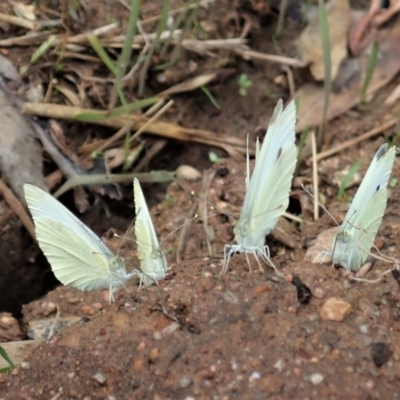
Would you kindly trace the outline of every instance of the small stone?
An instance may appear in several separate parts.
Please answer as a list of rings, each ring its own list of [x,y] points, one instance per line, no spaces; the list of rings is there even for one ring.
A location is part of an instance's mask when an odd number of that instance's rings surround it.
[[[67,299],[67,302],[70,304],[75,304],[80,302],[80,299],[77,297],[71,297]]]
[[[96,381],[102,385],[106,382],[106,377],[100,372],[98,372],[91,378]]]
[[[76,350],[79,350],[81,346],[81,338],[79,334],[75,332],[61,338],[58,342],[58,346],[63,347],[65,347]]]
[[[18,322],[16,320],[11,314],[7,313],[3,313],[0,319],[0,327],[3,329],[9,329],[16,323]]]
[[[314,288],[313,293],[314,297],[319,298],[317,299],[322,299],[326,297],[326,292],[322,287],[318,286]]]
[[[19,375],[20,371],[21,370],[17,367],[18,368],[15,368],[11,371],[12,375],[17,376],[15,375]]]
[[[188,165],[181,165],[176,169],[176,173],[178,178],[182,178],[189,181],[193,181],[201,179],[202,175],[201,172],[194,168]]]
[[[190,386],[192,382],[192,379],[189,377],[184,376],[179,379],[179,384],[181,388],[186,388]]]
[[[160,332],[156,331],[157,332],[154,332],[153,336],[155,340],[161,340],[162,338],[162,336]]]
[[[322,374],[318,373],[315,373],[310,376],[310,382],[314,385],[319,385],[324,380],[324,376]]]
[[[389,360],[393,353],[388,346],[384,343],[380,342],[375,342],[377,343],[372,344],[371,352],[373,360],[373,361],[376,367],[380,368]]]
[[[322,320],[331,321],[335,321],[340,322],[344,320],[350,313],[352,308],[351,304],[345,301],[333,297],[326,300],[326,301],[321,308],[320,313]]]
[[[158,348],[154,348],[150,350],[149,360],[153,363],[156,361],[159,355],[159,350]]]
[[[23,363],[22,361],[20,365],[21,367],[21,368],[26,370],[30,369],[30,363],[25,361],[23,361]]]
[[[91,306],[85,305],[81,307],[82,312],[86,315],[89,316],[90,316],[94,315],[95,311],[94,310]]]
[[[141,342],[140,342],[137,348],[138,351],[142,351],[146,349],[147,347],[146,343],[143,341]]]
[[[255,294],[259,294],[263,293],[268,292],[272,289],[271,288],[269,285],[258,285],[253,289],[253,293]]]
[[[96,302],[91,305],[93,309],[98,310],[102,310],[104,308],[103,304],[99,302]]]

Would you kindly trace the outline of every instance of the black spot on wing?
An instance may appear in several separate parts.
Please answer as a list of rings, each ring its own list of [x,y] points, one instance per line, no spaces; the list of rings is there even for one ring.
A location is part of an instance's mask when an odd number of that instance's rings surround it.
[[[383,157],[384,157],[387,152],[388,148],[388,146],[389,145],[385,144],[381,146],[376,154],[376,157],[378,161]]]
[[[277,160],[281,157],[282,153],[283,152],[282,147],[280,147],[277,154]]]
[[[380,188],[380,186],[379,184],[376,188],[375,192],[378,192]]]

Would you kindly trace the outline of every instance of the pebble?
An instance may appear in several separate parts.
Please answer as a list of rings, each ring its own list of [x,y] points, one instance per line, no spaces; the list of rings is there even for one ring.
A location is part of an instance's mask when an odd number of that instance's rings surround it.
[[[331,321],[335,321],[340,322],[344,320],[350,313],[352,308],[351,304],[347,302],[337,298],[332,297],[328,298],[321,308],[320,313],[322,320]]]
[[[91,378],[93,379],[99,383],[103,385],[106,381],[106,377],[100,372],[98,372]]]
[[[93,309],[94,308],[96,310],[102,310],[104,308],[103,304],[99,302],[96,302],[91,305]]]
[[[81,338],[79,334],[77,333],[72,333],[67,336],[62,337],[58,342],[58,346],[63,347],[65,347],[76,350],[79,350],[81,346]]]
[[[186,388],[190,386],[192,382],[192,379],[189,377],[184,376],[179,379],[179,384],[181,388]]]
[[[23,363],[22,361],[20,365],[21,367],[21,368],[26,370],[30,369],[30,363],[25,361],[23,361]]]
[[[94,315],[95,311],[94,310],[91,306],[85,305],[81,307],[82,312],[86,315],[89,316],[90,316]]]
[[[18,323],[17,321],[11,314],[7,313],[3,313],[3,314],[0,319],[0,327],[4,329],[9,329],[14,326],[12,325],[17,325],[18,327]]]
[[[158,348],[154,348],[152,349],[151,349],[149,357],[150,360],[153,364],[156,361],[159,355],[159,350]]]
[[[176,171],[178,178],[182,176],[185,180],[192,181],[199,180],[202,176],[201,172],[194,168],[190,166],[186,165],[180,165],[176,170]]]
[[[322,299],[326,297],[326,292],[321,286],[317,286],[316,288],[315,286],[313,293],[314,297],[319,298],[317,299]]]
[[[258,285],[260,286],[256,286],[253,290],[254,295],[255,294],[259,294],[263,293],[268,292],[272,289],[271,288],[269,285]]]
[[[311,375],[309,379],[310,379],[310,382],[314,385],[319,385],[324,380],[324,376],[322,374],[318,373],[315,373]]]
[[[80,299],[77,297],[71,297],[67,299],[67,302],[70,304],[75,304],[80,302]]]

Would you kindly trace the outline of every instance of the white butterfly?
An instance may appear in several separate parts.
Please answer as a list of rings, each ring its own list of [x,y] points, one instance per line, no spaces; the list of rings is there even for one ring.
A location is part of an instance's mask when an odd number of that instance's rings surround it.
[[[295,104],[293,100],[283,111],[283,101],[279,100],[272,116],[261,150],[256,152],[256,158],[254,171],[250,178],[250,169],[249,154],[247,154],[246,195],[239,220],[234,229],[236,244],[224,246],[224,264],[221,275],[227,271],[231,255],[236,252],[246,253],[253,253],[261,269],[258,256],[262,258],[275,268],[269,257],[269,250],[265,243],[265,237],[275,226],[280,216],[286,211],[289,201],[289,194],[297,158],[297,151],[295,143],[295,133],[296,113]]]
[[[24,184],[25,198],[33,218],[35,225],[36,236],[41,249],[47,258],[56,277],[62,284],[71,286],[83,291],[90,291],[98,289],[109,289],[110,303],[113,298],[113,292],[122,285],[134,275],[141,275],[137,269],[127,274],[125,267],[124,258],[114,256],[101,239],[50,194],[31,184]]]
[[[354,272],[358,271],[365,262],[372,246],[377,232],[382,220],[385,211],[387,200],[387,186],[393,165],[395,154],[395,148],[394,146],[389,149],[387,144],[383,144],[378,150],[374,157],[345,217],[345,220],[341,226],[333,241],[332,258],[333,264],[338,264],[347,269]]]
[[[138,250],[142,274],[142,282],[146,285],[150,285],[165,278],[167,273],[168,267],[166,259],[159,246],[158,240],[146,203],[140,184],[138,179],[134,178],[133,184],[134,188],[134,197],[136,218],[135,221],[135,233],[138,246]]]

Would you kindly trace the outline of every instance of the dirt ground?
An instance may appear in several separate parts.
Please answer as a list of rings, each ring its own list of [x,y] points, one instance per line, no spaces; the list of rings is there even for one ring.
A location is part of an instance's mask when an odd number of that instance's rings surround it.
[[[220,163],[210,163],[206,146],[171,142],[147,169],[172,169],[187,163],[202,172],[204,180],[143,187],[152,211],[153,222],[160,238],[171,268],[168,278],[155,286],[140,288],[133,282],[115,294],[115,303],[110,305],[105,291],[84,293],[72,288],[60,286],[23,307],[20,322],[25,329],[29,322],[49,318],[78,317],[76,323],[61,330],[41,344],[24,362],[9,373],[0,375],[0,399],[155,399],[400,399],[400,286],[390,273],[377,283],[356,282],[349,279],[341,270],[328,265],[313,264],[305,254],[321,233],[336,225],[325,212],[317,222],[312,219],[300,184],[311,182],[311,166],[304,162],[293,184],[289,212],[304,217],[303,224],[282,222],[288,238],[282,243],[277,232],[267,238],[273,260],[282,276],[265,265],[261,272],[253,258],[251,272],[244,256],[239,254],[232,257],[228,274],[218,278],[225,244],[232,243],[235,220],[208,208],[208,228],[202,218],[185,224],[186,220],[201,212],[205,194],[208,203],[235,217],[239,215],[245,191],[245,160],[233,160],[220,150],[213,149],[222,159]],[[278,98],[289,99],[287,90],[274,84],[274,80],[281,72],[281,66],[258,61],[247,62],[237,59],[235,66],[235,76],[212,88],[221,107],[217,110],[202,92],[176,95],[174,108],[163,118],[189,127],[207,129],[222,135],[244,138],[249,132],[253,137],[263,134]],[[359,156],[363,159],[357,182],[346,192],[349,199],[353,196],[375,152],[384,139],[383,134],[319,162],[320,189],[326,206],[340,224],[344,219],[346,202],[337,200],[336,172],[349,168]],[[273,14],[252,10],[250,3],[222,1],[213,5],[207,16],[208,22],[218,27],[216,36],[225,29],[233,34],[236,21],[251,20],[250,36],[252,47],[267,53],[276,53],[270,37],[274,31],[276,19]],[[389,109],[382,106],[383,100],[399,80],[395,81],[379,93],[367,112],[358,110],[344,114],[327,125],[333,147],[365,132],[398,113],[398,104]],[[109,237],[112,230],[123,234],[132,222],[133,208],[130,186],[123,201],[112,203],[112,218],[102,218],[102,208],[99,204],[81,218],[115,250],[121,243]],[[398,184],[391,188],[386,213],[375,242],[381,253],[400,258],[400,188]],[[301,22],[289,17],[280,43],[285,55],[294,56],[294,41],[301,29]],[[238,95],[237,72],[249,74],[253,83],[250,95]],[[390,266],[377,259],[366,278],[375,279]],[[134,247],[125,242],[120,253],[136,265]],[[144,1],[144,17],[159,12],[159,6]],[[396,158],[392,177],[400,176],[400,160]],[[178,64],[174,80],[179,81],[180,68],[188,59],[183,58]],[[210,59],[196,60],[206,70]],[[357,8],[367,8],[366,2],[357,2]],[[311,299],[302,283],[311,290]],[[387,131],[386,136],[393,136],[395,131]],[[298,83],[305,77],[297,76]]]

